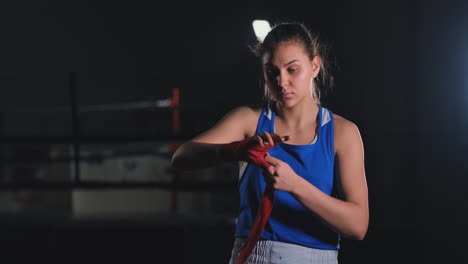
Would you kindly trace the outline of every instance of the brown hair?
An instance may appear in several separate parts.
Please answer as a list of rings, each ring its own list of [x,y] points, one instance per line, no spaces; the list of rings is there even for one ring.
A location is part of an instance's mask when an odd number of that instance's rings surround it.
[[[321,95],[327,92],[327,89],[333,88],[334,84],[334,79],[331,73],[331,68],[329,64],[328,57],[329,56],[327,46],[319,40],[319,35],[311,33],[311,32],[304,24],[296,22],[282,22],[284,23],[279,23],[274,26],[262,42],[258,41],[252,49],[254,53],[258,58],[263,59],[265,55],[271,54],[278,45],[287,41],[296,41],[303,44],[305,51],[311,60],[317,55],[320,59],[320,72],[314,81],[315,83],[315,92],[314,96],[318,103],[320,103]],[[264,84],[265,88],[264,95],[267,102],[271,100],[268,94],[268,88]]]

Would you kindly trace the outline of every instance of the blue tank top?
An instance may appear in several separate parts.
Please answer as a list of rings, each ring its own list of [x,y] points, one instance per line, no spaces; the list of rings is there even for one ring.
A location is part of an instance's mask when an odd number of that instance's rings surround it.
[[[275,190],[275,198],[272,211],[264,230],[261,235],[261,239],[277,241],[296,244],[308,247],[324,249],[339,249],[340,235],[321,222],[317,216],[299,202],[289,192]],[[293,145],[285,143],[281,143],[269,151],[270,155],[287,163],[298,174],[326,194],[335,197],[337,193],[334,178],[334,122],[332,112],[319,104],[319,126],[316,138],[310,145]],[[240,213],[237,220],[235,237],[247,237],[252,227],[257,211],[260,200],[266,185],[262,174],[262,168],[241,161],[239,186],[240,198]],[[266,106],[261,112],[257,126],[256,134],[264,132],[274,133],[275,112]]]

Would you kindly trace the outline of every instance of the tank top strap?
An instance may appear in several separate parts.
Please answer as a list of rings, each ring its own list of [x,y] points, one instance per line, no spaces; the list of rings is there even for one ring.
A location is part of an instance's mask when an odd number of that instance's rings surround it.
[[[261,133],[265,131],[271,133],[274,131],[273,122],[275,115],[275,113],[270,107],[266,106],[262,108],[257,125],[256,134],[257,134]]]
[[[334,161],[334,122],[333,115],[332,111],[324,107],[321,107],[320,114],[321,118],[320,122],[319,135],[319,139],[324,146],[329,158],[333,163]]]

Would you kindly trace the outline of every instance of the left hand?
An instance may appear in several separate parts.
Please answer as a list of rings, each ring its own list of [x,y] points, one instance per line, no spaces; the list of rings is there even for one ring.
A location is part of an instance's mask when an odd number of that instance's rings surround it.
[[[300,184],[301,177],[297,175],[291,167],[286,163],[282,161],[267,154],[265,157],[265,161],[267,161],[271,166],[264,170],[263,175],[266,182],[273,185],[274,189],[290,192],[292,192],[297,185]]]

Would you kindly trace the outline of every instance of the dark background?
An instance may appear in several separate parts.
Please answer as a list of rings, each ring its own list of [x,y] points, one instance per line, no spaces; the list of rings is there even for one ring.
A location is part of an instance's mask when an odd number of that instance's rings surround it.
[[[340,263],[462,263],[465,259],[468,183],[468,117],[466,108],[468,103],[468,4],[462,1],[312,1],[255,2],[221,1],[217,3],[142,1],[13,1],[0,4],[0,109],[6,113],[23,108],[62,106],[70,103],[70,71],[76,74],[76,98],[79,104],[102,104],[166,98],[175,87],[181,90],[182,133],[174,137],[168,133],[160,134],[131,125],[133,120],[116,118],[108,115],[82,116],[81,135],[92,138],[120,137],[138,139],[153,139],[157,138],[185,140],[208,128],[234,106],[259,102],[262,92],[259,82],[259,64],[248,48],[256,39],[250,22],[256,19],[303,22],[318,32],[329,45],[339,67],[335,72],[336,85],[323,104],[332,111],[356,123],[360,129],[364,143],[370,207],[370,223],[367,237],[362,241],[343,240]],[[215,217],[153,221],[137,219],[76,222],[56,218],[40,211],[26,220],[16,215],[3,215],[2,248],[16,258],[36,256],[45,260],[56,259],[84,261],[98,257],[111,261],[127,257],[135,263],[156,262],[164,257],[171,258],[166,263],[227,263],[232,243],[233,226],[218,222]],[[35,115],[18,114],[2,115],[2,144],[35,138],[67,138],[73,135],[71,115],[55,115],[39,124]]]

